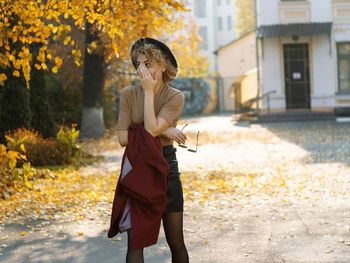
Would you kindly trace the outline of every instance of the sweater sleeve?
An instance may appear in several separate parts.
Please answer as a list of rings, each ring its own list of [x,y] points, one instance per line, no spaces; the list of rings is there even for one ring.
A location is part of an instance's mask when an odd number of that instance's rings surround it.
[[[119,112],[117,128],[119,130],[128,130],[128,129],[132,122],[131,112],[130,95],[130,89],[128,88],[124,88],[121,93],[120,97]]]
[[[160,111],[157,117],[159,117],[167,121],[169,125],[170,126],[174,126],[174,124],[179,118],[181,114],[183,108],[184,102],[184,95],[180,92],[178,92],[170,98],[164,105]]]

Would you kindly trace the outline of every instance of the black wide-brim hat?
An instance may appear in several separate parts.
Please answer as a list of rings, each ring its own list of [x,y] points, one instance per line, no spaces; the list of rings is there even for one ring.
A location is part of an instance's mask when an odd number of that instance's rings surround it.
[[[178,67],[177,62],[173,54],[170,49],[166,44],[162,42],[152,38],[144,37],[145,38],[141,38],[134,43],[131,49],[131,53],[136,49],[137,49],[145,45],[146,44],[151,44],[153,45],[164,53],[168,58],[171,63],[175,68],[177,71],[178,69]],[[137,61],[132,61],[134,68],[137,69],[136,62]]]

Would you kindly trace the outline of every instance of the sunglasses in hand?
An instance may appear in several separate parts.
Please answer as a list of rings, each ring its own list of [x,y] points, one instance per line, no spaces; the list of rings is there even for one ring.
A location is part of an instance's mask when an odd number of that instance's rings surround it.
[[[190,152],[196,153],[198,148],[198,139],[200,131],[198,131],[196,135],[196,146],[195,150],[193,149],[188,148],[186,145],[181,144],[177,145],[182,148],[185,148]],[[185,124],[181,130],[182,133],[184,129],[188,124]]]

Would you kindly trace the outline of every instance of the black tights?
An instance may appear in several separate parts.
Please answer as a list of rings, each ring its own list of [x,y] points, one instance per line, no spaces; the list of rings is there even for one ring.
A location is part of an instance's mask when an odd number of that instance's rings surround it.
[[[163,214],[163,225],[166,238],[168,244],[170,248],[172,256],[172,263],[185,263],[189,262],[189,259],[186,247],[184,243],[183,230],[183,212],[170,212]]]
[[[168,244],[170,248],[172,256],[172,263],[185,263],[189,262],[189,259],[186,247],[184,243],[183,230],[183,212],[170,212],[163,214],[163,225],[166,238]],[[128,236],[128,249],[126,259],[126,263],[144,263],[143,252],[143,248],[139,248],[135,249],[132,248],[132,244],[131,229],[127,230]]]
[[[132,248],[132,229],[128,229],[127,231],[128,239],[128,247],[126,257],[126,263],[142,263],[144,262],[143,253],[143,248]]]

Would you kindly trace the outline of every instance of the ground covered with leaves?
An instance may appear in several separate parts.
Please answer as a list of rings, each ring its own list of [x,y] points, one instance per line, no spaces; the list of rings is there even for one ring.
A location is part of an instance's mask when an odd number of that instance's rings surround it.
[[[188,146],[194,149],[196,132],[200,130],[198,152],[193,153],[181,148],[177,152],[183,185],[185,201],[184,225],[186,242],[192,262],[350,262],[350,166],[350,123],[323,122],[260,124],[234,123],[229,116],[182,119],[179,125],[189,124],[187,128]],[[105,156],[104,161],[77,169],[73,167],[55,171],[49,177],[36,179],[32,190],[14,193],[10,198],[0,201],[0,230],[4,233],[0,241],[2,258],[15,263],[13,255],[21,247],[15,245],[27,238],[31,239],[39,232],[42,238],[52,238],[54,245],[55,234],[62,238],[66,237],[68,243],[88,247],[89,242],[83,240],[77,244],[75,238],[92,238],[93,226],[101,232],[104,242],[111,242],[114,251],[119,255],[115,261],[115,257],[106,255],[103,262],[124,262],[125,245],[125,234],[106,241],[104,231],[108,228],[111,205],[118,176],[123,149],[117,143],[115,130],[111,129],[100,141],[81,141],[81,148],[92,154]],[[158,245],[145,249],[145,257],[147,262],[169,262],[169,252],[162,231]],[[27,262],[46,262],[43,251],[39,256],[28,249]],[[79,224],[86,227],[68,227],[67,222]],[[92,262],[87,255],[78,262]],[[68,246],[69,255],[74,258],[75,252]],[[7,230],[16,224],[21,225],[15,230]]]

